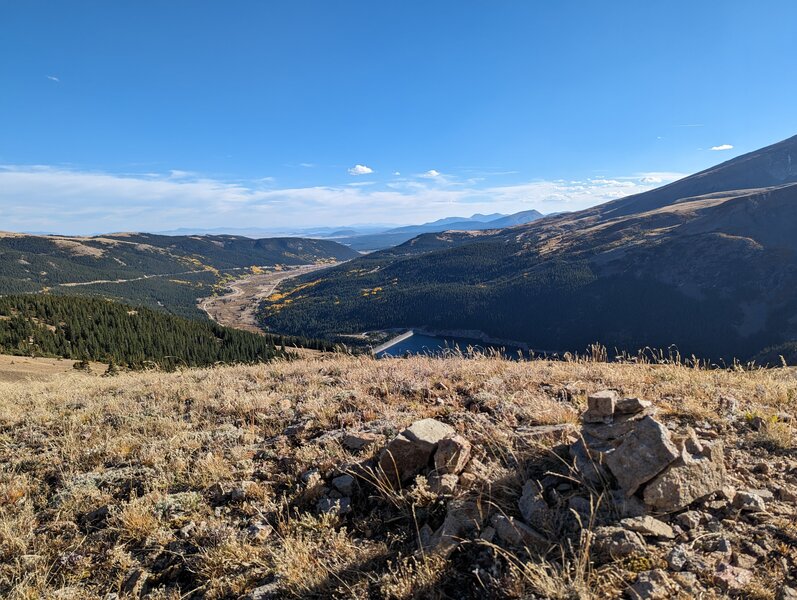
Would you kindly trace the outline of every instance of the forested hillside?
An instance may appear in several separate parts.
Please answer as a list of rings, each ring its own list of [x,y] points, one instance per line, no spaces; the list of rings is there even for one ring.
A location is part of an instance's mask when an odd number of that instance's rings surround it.
[[[212,322],[185,319],[143,307],[137,308],[103,299],[44,295],[0,296],[0,353],[60,357],[69,359],[103,361],[136,368],[148,365],[169,368],[180,366],[203,366],[219,363],[251,363],[267,361],[277,356],[285,356],[285,348],[297,345],[327,348],[324,344],[299,339],[276,336],[263,336],[224,327]]]
[[[292,238],[280,238],[257,240],[235,236],[168,236],[145,234],[118,234],[95,237],[42,236],[0,233],[0,294],[26,293],[46,290],[62,294],[99,295],[163,310],[187,317],[204,317],[196,307],[196,298],[210,295],[222,276],[242,274],[252,267],[288,266],[350,259],[358,254],[352,250],[332,241]]]
[[[641,348],[677,346],[681,352],[714,359],[751,358],[763,350],[797,339],[797,194],[797,162],[797,136],[664,187],[585,210],[494,232],[427,234],[390,250],[375,253],[317,275],[291,280],[262,305],[265,325],[276,330],[305,335],[333,336],[375,329],[421,327],[433,330],[479,330],[491,336],[523,342],[536,349],[579,352],[596,340],[611,348],[634,352]]]

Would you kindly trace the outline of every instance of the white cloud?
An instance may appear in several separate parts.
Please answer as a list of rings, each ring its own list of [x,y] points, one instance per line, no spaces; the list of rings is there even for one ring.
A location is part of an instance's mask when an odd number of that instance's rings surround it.
[[[734,146],[729,144],[723,144],[721,145],[711,147],[712,152],[713,151],[723,151],[730,150],[734,148]]]
[[[358,164],[348,170],[348,174],[356,176],[365,175],[373,173],[373,169],[365,165]]]
[[[484,186],[468,181],[451,183],[441,174],[424,179],[396,180],[384,183],[357,181],[365,185],[349,185],[278,188],[270,178],[235,181],[220,181],[185,171],[174,171],[163,174],[144,173],[137,175],[82,171],[50,166],[0,166],[0,205],[3,209],[3,228],[19,231],[51,231],[65,233],[95,233],[126,230],[157,231],[179,227],[256,226],[313,226],[323,224],[343,225],[358,222],[423,222],[462,213],[508,213],[537,208],[544,212],[581,209],[631,194],[646,191],[681,175],[663,172],[567,181],[543,180],[504,186]],[[643,181],[654,176],[661,181]]]
[[[50,80],[55,82],[60,83],[60,79],[58,77],[51,75],[46,75],[46,78]]]
[[[441,177],[442,174],[438,171],[434,169],[430,169],[424,173],[420,174],[419,177],[427,178],[431,179]]]

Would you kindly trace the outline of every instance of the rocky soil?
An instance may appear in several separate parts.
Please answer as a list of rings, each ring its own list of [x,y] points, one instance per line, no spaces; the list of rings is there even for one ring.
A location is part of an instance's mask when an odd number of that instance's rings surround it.
[[[0,383],[0,595],[11,598],[437,598],[734,598],[797,599],[797,453],[793,425],[797,395],[795,371],[702,371],[675,365],[631,365],[416,358],[399,360],[332,358],[250,367],[68,379],[21,386]]]

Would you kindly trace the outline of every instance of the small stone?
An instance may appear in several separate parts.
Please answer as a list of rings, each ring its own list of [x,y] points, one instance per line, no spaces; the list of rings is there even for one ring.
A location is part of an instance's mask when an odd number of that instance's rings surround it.
[[[673,539],[675,536],[673,529],[667,524],[651,516],[644,516],[640,517],[622,519],[621,524],[626,528],[646,536],[657,537],[668,539]]]
[[[434,462],[436,471],[441,474],[458,474],[462,472],[466,466],[470,458],[471,452],[471,444],[467,439],[459,435],[456,435],[441,439],[434,456]]]
[[[700,512],[692,510],[682,513],[675,517],[676,522],[683,528],[687,530],[692,530],[698,528],[703,520],[703,516]]]
[[[644,411],[652,406],[652,402],[634,398],[622,398],[616,404],[615,409],[615,413],[624,414],[635,414]]]
[[[354,477],[348,474],[344,474],[337,477],[332,480],[332,486],[345,496],[352,496],[356,487],[356,481]]]
[[[599,423],[603,422],[607,423],[612,421],[616,403],[620,397],[615,390],[604,390],[592,394],[588,396],[588,408],[582,417],[585,423]]]
[[[637,580],[630,588],[628,593],[630,600],[667,600],[674,597],[677,593],[678,589],[676,585],[669,579],[664,571],[659,569],[638,573]]]
[[[490,526],[486,526],[482,531],[478,538],[489,543],[493,541],[497,533],[494,527]]]
[[[758,559],[754,556],[744,553],[734,553],[733,560],[734,567],[735,566],[747,569],[751,569],[757,565]]]
[[[797,489],[783,486],[778,491],[778,496],[781,501],[789,503],[797,503]]]
[[[543,497],[541,488],[534,480],[529,480],[523,485],[522,495],[518,502],[518,507],[525,522],[530,525],[544,528],[547,524],[551,517],[551,511]]]
[[[384,438],[379,434],[371,432],[352,432],[345,435],[342,440],[343,447],[352,452],[358,452],[369,446],[381,443]]]
[[[443,474],[433,473],[428,477],[429,489],[435,494],[439,496],[450,496],[455,493],[459,480],[459,475],[448,473]]]
[[[593,550],[598,558],[604,561],[613,560],[633,555],[637,555],[646,553],[647,549],[646,545],[642,537],[638,534],[620,527],[608,526],[596,528],[594,532],[593,545]]]
[[[745,492],[741,491],[736,493],[732,505],[733,507],[742,511],[751,512],[761,512],[766,510],[766,505],[763,499],[757,494],[750,492]]]
[[[343,516],[347,514],[351,511],[351,498],[347,497],[336,499],[326,497],[320,499],[317,504],[317,508],[318,512],[326,514],[334,514],[339,516]]]
[[[720,563],[716,568],[714,575],[715,582],[726,590],[742,590],[752,581],[753,577],[752,571],[739,567],[735,567],[726,563]]]
[[[678,544],[669,552],[666,558],[668,565],[672,570],[677,571],[683,570],[690,560],[690,554],[686,545],[682,544]]]
[[[497,515],[493,518],[492,523],[498,537],[505,542],[512,545],[540,549],[547,549],[550,545],[547,539],[539,533],[521,521],[512,517],[508,517],[504,515]]]
[[[797,590],[793,587],[788,586],[784,585],[781,589],[778,596],[778,600],[797,600]]]
[[[717,542],[716,551],[725,554],[730,554],[733,550],[731,542],[726,538],[720,538]]]
[[[443,523],[430,540],[429,548],[436,553],[446,557],[471,533],[480,529],[483,522],[484,516],[482,509],[477,503],[467,500],[454,500],[449,503],[448,511]]]
[[[455,435],[452,427],[437,420],[428,418],[415,422],[392,440],[381,453],[379,460],[379,466],[394,487],[399,487],[403,483],[409,480],[428,466],[439,442],[443,439]]]

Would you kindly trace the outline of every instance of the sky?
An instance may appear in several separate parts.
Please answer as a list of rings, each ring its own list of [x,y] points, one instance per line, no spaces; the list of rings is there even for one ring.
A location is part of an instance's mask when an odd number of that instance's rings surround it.
[[[544,213],[574,210],[645,190],[796,134],[797,3],[792,0],[640,2],[636,0],[539,2],[515,0],[355,1],[85,1],[0,0],[0,230],[85,234],[116,231],[230,227],[292,228],[377,223],[412,224],[449,216],[537,209]]]

